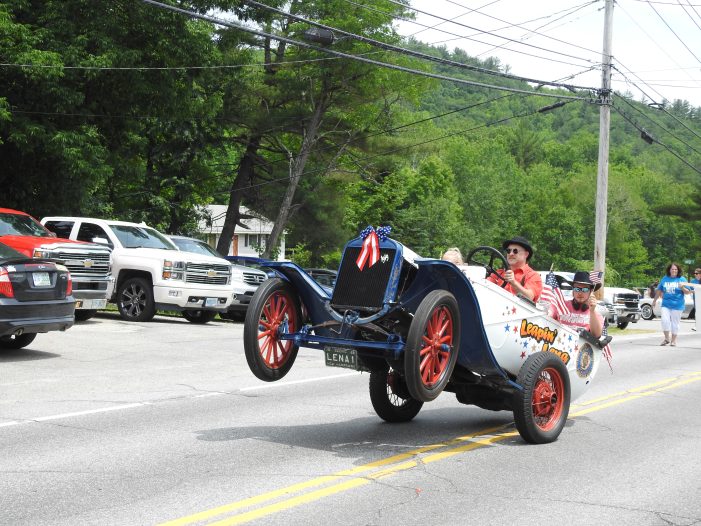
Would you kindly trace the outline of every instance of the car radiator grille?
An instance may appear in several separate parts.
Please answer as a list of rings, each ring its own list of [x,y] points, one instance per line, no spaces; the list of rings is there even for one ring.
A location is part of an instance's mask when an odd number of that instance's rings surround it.
[[[256,286],[260,284],[267,279],[267,275],[249,272],[245,272],[244,270],[243,275],[243,281],[248,284]]]
[[[197,263],[187,263],[186,268],[185,281],[189,283],[213,285],[225,285],[228,283],[230,274],[230,265],[203,264]]]
[[[72,252],[57,252],[55,257],[59,260],[68,268],[73,278],[106,278],[110,272],[110,253]]]
[[[371,267],[366,266],[362,272],[355,263],[362,247],[349,247],[345,251],[331,300],[331,306],[336,310],[350,309],[362,311],[377,311],[382,307],[386,291],[391,274],[396,250],[392,249],[381,249],[381,256],[390,256],[385,262],[379,261]]]
[[[636,294],[618,294],[616,297],[616,304],[620,305],[622,304],[631,309],[637,309],[639,302],[639,296]]]

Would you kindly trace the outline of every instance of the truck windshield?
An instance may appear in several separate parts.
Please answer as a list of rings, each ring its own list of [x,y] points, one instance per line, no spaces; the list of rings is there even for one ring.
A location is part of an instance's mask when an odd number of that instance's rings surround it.
[[[164,236],[152,228],[126,225],[109,225],[124,248],[150,248],[172,250],[178,249]]]
[[[45,228],[30,217],[25,215],[15,214],[4,212],[0,214],[0,236],[5,235],[35,236],[42,237],[48,237],[51,235]]]
[[[221,255],[208,245],[205,242],[192,239],[178,238],[173,238],[172,240],[181,251],[194,253],[221,258]]]

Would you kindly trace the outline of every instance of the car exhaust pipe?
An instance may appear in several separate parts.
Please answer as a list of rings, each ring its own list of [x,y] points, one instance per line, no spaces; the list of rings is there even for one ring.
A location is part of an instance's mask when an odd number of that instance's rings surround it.
[[[15,336],[20,336],[24,333],[24,329],[22,328],[18,329],[12,334]]]

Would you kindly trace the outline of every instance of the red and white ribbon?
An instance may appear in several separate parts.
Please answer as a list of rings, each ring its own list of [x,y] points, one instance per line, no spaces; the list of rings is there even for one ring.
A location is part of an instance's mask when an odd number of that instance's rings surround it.
[[[356,261],[356,263],[360,271],[362,271],[367,263],[368,267],[369,268],[379,261],[380,254],[379,243],[379,239],[377,234],[373,229],[365,238],[362,247],[362,249]]]

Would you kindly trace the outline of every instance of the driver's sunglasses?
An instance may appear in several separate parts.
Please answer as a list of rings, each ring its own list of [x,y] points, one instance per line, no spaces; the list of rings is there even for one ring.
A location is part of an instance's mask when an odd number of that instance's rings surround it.
[[[516,254],[520,253],[518,248],[507,248],[505,251],[506,254],[512,254],[510,253]]]
[[[576,287],[577,286],[573,287],[573,289],[574,292],[588,292],[591,290],[590,287]]]

